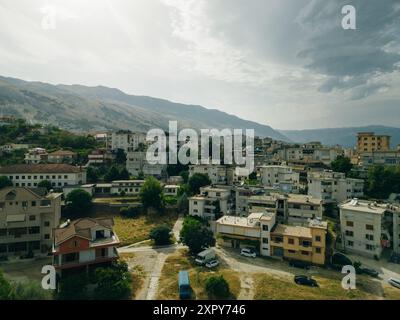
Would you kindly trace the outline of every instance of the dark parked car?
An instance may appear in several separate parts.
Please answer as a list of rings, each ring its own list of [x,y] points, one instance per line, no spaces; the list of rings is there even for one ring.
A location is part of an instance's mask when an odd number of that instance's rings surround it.
[[[307,263],[300,261],[295,260],[291,260],[290,262],[289,260],[289,265],[293,267],[305,269],[309,269],[310,267],[311,266]]]
[[[299,275],[294,277],[294,281],[296,284],[309,286],[314,287],[318,287],[318,284],[316,280],[304,275]]]
[[[363,266],[359,267],[359,270],[361,274],[366,274],[373,277],[378,277],[380,273],[375,270],[370,268],[362,267]]]

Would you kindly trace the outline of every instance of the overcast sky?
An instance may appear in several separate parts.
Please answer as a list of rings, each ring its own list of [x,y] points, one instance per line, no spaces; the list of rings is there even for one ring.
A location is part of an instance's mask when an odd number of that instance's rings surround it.
[[[400,126],[400,1],[396,0],[131,0],[34,0],[0,0],[0,75],[52,83],[102,85],[118,88],[130,94],[154,96],[184,103],[198,104],[230,113],[280,129],[298,129],[377,124]],[[353,4],[357,11],[357,30],[343,30],[341,9],[344,4]]]

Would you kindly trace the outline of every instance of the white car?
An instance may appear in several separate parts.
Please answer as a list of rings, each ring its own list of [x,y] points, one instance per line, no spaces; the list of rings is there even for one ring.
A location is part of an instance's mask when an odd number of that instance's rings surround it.
[[[241,252],[240,254],[244,256],[249,257],[256,258],[256,253],[253,249],[247,248],[243,248],[242,250],[241,248]]]
[[[213,268],[219,265],[219,261],[217,259],[213,259],[209,261],[204,265],[208,268]]]
[[[400,289],[400,279],[390,278],[388,281],[388,283],[395,287]]]

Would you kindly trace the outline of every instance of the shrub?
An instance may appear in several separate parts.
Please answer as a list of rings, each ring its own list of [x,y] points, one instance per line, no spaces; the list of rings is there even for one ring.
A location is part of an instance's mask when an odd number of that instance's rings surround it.
[[[171,243],[171,228],[165,225],[161,225],[156,227],[151,230],[149,235],[150,239],[154,240],[155,245],[167,245]]]
[[[120,210],[120,214],[125,217],[129,218],[133,218],[137,217],[140,213],[141,211],[140,207],[136,207],[131,206],[127,207],[122,207]]]
[[[228,282],[226,281],[222,275],[220,276],[212,276],[207,279],[205,285],[205,289],[207,293],[210,298],[225,299],[229,297],[230,295],[230,291]]]

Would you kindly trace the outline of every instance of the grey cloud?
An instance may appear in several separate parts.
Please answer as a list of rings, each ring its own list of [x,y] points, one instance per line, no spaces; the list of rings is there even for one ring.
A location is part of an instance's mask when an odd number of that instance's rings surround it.
[[[400,7],[397,0],[369,1],[360,0],[346,1],[340,0],[328,3],[323,0],[316,0],[310,2],[299,15],[298,21],[309,35],[305,43],[304,49],[299,52],[298,57],[308,60],[304,67],[327,76],[328,80],[318,89],[322,92],[329,92],[335,89],[342,90],[356,90],[351,95],[352,99],[362,98],[377,92],[388,84],[383,83],[371,85],[367,82],[380,75],[399,71],[400,53],[396,48],[398,48],[400,31]],[[343,30],[341,26],[341,8],[347,4],[352,4],[357,10],[357,30]],[[351,77],[351,81],[346,81],[347,77]]]

